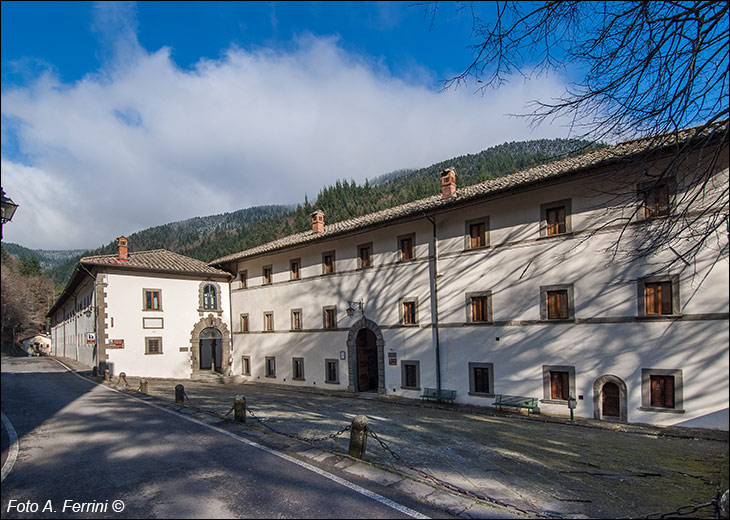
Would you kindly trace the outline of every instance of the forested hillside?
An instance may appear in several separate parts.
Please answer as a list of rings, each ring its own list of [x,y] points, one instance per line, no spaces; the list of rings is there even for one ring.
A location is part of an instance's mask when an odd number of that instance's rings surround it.
[[[344,179],[322,189],[313,204],[307,200],[296,206],[260,206],[214,216],[195,218],[154,227],[129,235],[130,251],[164,248],[206,261],[267,242],[289,234],[310,229],[310,214],[315,209],[325,210],[327,223],[332,223],[439,193],[440,185],[440,172],[451,165],[457,170],[457,186],[466,186],[575,154],[583,153],[598,146],[586,141],[555,139],[505,143],[477,153],[457,157],[419,169],[407,169],[390,172],[362,185]],[[80,256],[115,253],[117,244],[113,240],[106,246],[71,257],[61,264],[46,271],[54,280],[58,287],[65,284]]]

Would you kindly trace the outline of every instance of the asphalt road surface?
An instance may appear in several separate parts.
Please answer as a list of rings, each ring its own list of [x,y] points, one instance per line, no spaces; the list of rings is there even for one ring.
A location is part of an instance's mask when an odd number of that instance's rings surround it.
[[[415,511],[325,473],[313,471],[268,449],[255,446],[232,434],[156,408],[93,383],[67,371],[53,360],[40,358],[11,358],[2,356],[2,409],[17,434],[19,450],[11,470],[3,469],[1,509],[2,518],[242,518],[408,518],[418,515]],[[4,424],[2,435],[3,463],[7,465],[10,438]]]

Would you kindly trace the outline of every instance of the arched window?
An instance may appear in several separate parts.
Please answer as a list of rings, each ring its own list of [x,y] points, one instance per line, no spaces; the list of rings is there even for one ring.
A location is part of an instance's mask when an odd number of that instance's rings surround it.
[[[217,294],[215,286],[211,284],[206,284],[203,290],[203,308],[207,310],[218,309],[217,300]]]

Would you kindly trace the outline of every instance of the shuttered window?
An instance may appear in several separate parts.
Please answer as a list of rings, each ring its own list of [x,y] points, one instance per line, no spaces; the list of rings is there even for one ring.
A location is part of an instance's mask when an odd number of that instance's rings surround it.
[[[569,379],[569,372],[565,371],[550,371],[550,379],[551,399],[560,400],[568,400],[570,394]]]
[[[645,301],[645,314],[650,315],[673,314],[672,303],[672,283],[668,281],[664,282],[645,283],[644,287]]]
[[[487,296],[476,296],[471,298],[472,304],[472,321],[477,322],[481,322],[488,321],[488,300]]]
[[[414,258],[413,249],[413,238],[410,237],[406,238],[402,238],[400,241],[400,246],[401,260],[405,261],[410,260]]]
[[[363,245],[359,247],[359,268],[366,268],[371,266],[371,245]]]
[[[268,266],[263,268],[263,284],[271,284],[272,282],[272,266]]]
[[[273,331],[274,329],[273,316],[273,312],[267,312],[265,313],[264,314],[264,331]]]
[[[469,226],[470,234],[470,247],[475,248],[484,247],[486,243],[485,223],[481,222],[479,223],[474,223]]]
[[[568,301],[568,294],[566,290],[559,290],[555,291],[547,291],[547,319],[567,319],[569,316]]]
[[[566,210],[565,206],[560,206],[558,207],[550,208],[546,210],[546,235],[558,235],[566,232]]]
[[[299,280],[300,278],[300,260],[292,260],[290,263],[290,276],[291,280]]]
[[[644,205],[644,217],[647,219],[669,215],[669,189],[667,184],[659,184],[644,191],[643,201]]]
[[[407,325],[411,325],[416,324],[416,306],[415,302],[409,301],[402,303],[403,319],[403,323]]]
[[[323,256],[323,274],[331,274],[335,272],[334,270],[335,262],[335,257],[334,253],[324,253]]]
[[[650,376],[650,398],[652,407],[669,408],[675,408],[674,376]]]

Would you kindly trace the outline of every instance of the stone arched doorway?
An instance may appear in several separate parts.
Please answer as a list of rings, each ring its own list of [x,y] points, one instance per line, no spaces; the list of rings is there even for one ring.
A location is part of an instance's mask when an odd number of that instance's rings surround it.
[[[374,322],[363,317],[350,328],[347,341],[349,374],[348,375],[348,392],[376,390],[381,394],[385,394],[384,369],[384,340],[379,326]]]
[[[203,372],[217,371],[225,375],[230,375],[232,353],[230,332],[226,324],[219,318],[211,314],[201,319],[194,327],[191,333],[190,344],[192,377],[196,376]],[[207,358],[207,347],[211,347],[210,355],[213,362],[209,365]],[[219,344],[220,346],[219,363],[214,359]],[[217,364],[219,369],[215,370]],[[202,352],[206,356],[201,356]]]
[[[222,372],[222,363],[223,359],[222,352],[222,334],[216,327],[209,327],[202,330],[199,336],[199,345],[198,349],[199,355],[199,370],[209,370],[220,373]]]
[[[617,376],[611,375],[605,375],[596,379],[593,385],[593,395],[594,419],[613,421],[627,422],[627,388],[625,382]]]

